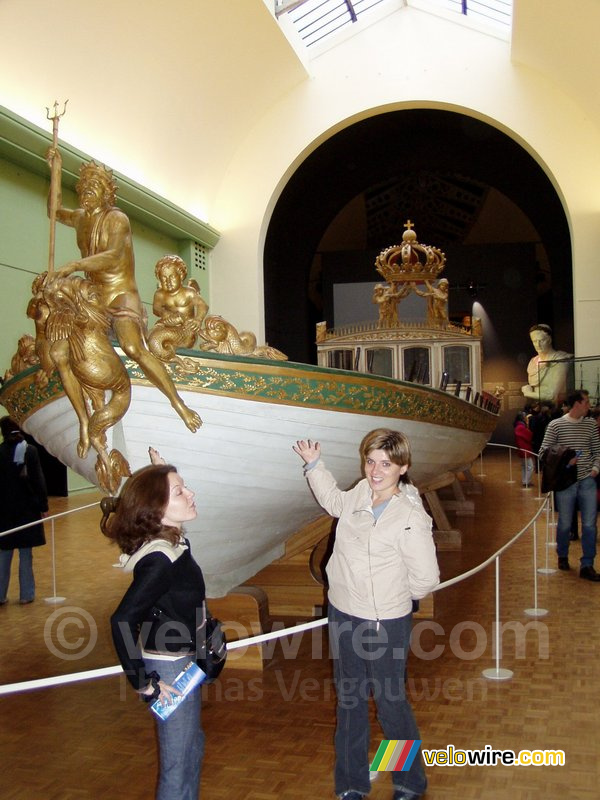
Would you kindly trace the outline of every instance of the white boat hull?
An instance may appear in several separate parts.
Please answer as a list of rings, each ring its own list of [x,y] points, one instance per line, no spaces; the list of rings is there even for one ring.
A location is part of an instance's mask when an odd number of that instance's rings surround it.
[[[409,437],[413,453],[412,480],[418,485],[427,483],[443,473],[456,471],[470,464],[483,449],[495,424],[495,416],[448,395],[416,386],[300,365],[263,364],[250,360],[204,359],[200,381],[177,385],[184,402],[200,414],[204,424],[195,435],[187,429],[161,393],[141,377],[136,377],[135,366],[128,364],[132,380],[132,403],[124,418],[108,432],[108,449],[120,449],[133,471],[149,463],[148,446],[154,446],[168,462],[172,462],[197,496],[198,518],[185,527],[195,556],[205,572],[209,597],[221,596],[282,555],[288,537],[322,513],[307,487],[300,462],[291,445],[299,438],[321,441],[324,459],[343,488],[360,478],[358,447],[363,436],[373,428],[386,426],[402,430]],[[63,393],[23,409],[24,386],[31,386],[32,377],[13,379],[27,382],[9,397],[20,404],[21,425],[53,455],[95,484],[95,452],[80,460],[77,455],[79,431],[76,415]],[[414,393],[417,413],[401,418],[382,412],[380,398],[372,402],[378,413],[368,413],[373,384],[378,384],[380,391]],[[229,371],[243,376],[241,390],[222,378]],[[353,403],[353,383],[366,393]],[[214,381],[215,367],[224,368],[218,383]],[[455,421],[464,416],[464,424],[449,424],[444,415]],[[431,413],[418,415],[418,405]],[[281,392],[282,381],[286,383],[286,395]],[[312,384],[302,386],[308,375]]]

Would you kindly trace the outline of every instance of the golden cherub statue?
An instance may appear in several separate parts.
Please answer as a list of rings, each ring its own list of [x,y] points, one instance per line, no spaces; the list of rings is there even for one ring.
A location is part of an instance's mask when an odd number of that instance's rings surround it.
[[[448,304],[449,284],[447,279],[441,278],[436,286],[426,279],[424,282],[427,290],[422,291],[417,288],[416,283],[411,284],[416,294],[427,299],[427,322],[431,325],[436,325],[448,323]]]
[[[193,348],[199,335],[201,335],[202,323],[208,311],[208,306],[202,297],[197,283],[192,278],[185,287],[183,282],[187,274],[187,265],[178,255],[165,255],[155,265],[155,274],[160,286],[154,294],[153,305],[153,312],[159,319],[150,332],[148,338],[148,346],[152,353],[163,361],[171,361],[176,359],[176,348]]]
[[[4,380],[8,380],[20,372],[29,367],[39,364],[39,359],[35,347],[35,338],[29,334],[25,334],[18,339],[17,350],[11,359],[11,364],[10,369],[5,372]]]
[[[393,282],[386,286],[377,283],[373,291],[372,302],[379,305],[379,315],[378,328],[384,328],[397,327],[399,323],[397,308],[398,303],[410,294],[411,288],[409,284],[401,285],[400,282]]]

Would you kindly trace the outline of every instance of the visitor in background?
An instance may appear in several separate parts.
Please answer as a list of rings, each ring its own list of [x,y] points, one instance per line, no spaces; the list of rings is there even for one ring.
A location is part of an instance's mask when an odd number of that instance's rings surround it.
[[[18,424],[8,416],[0,418],[0,430],[4,439],[0,446],[0,532],[40,520],[39,524],[5,535],[0,534],[0,606],[6,605],[14,550],[19,549],[19,602],[24,605],[32,603],[35,598],[35,585],[32,548],[46,544],[42,518],[47,516],[48,506],[46,485],[37,449],[34,445],[26,442]]]
[[[522,486],[528,489],[531,485],[531,481],[534,469],[534,458],[532,454],[533,440],[533,434],[527,424],[527,416],[524,411],[520,411],[516,416],[514,422],[514,431],[515,441],[521,461],[521,468]]]

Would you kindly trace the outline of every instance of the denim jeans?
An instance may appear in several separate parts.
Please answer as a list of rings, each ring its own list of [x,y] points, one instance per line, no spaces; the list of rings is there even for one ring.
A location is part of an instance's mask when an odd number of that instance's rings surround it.
[[[522,458],[521,470],[522,482],[524,486],[530,485],[533,474],[534,468],[534,462],[532,458],[528,456]]]
[[[35,595],[35,583],[33,571],[32,547],[26,548],[19,548],[19,576],[20,598],[20,602],[27,602],[33,600]],[[0,550],[0,601],[6,600],[9,584],[11,568],[14,550]]]
[[[335,738],[335,791],[338,795],[346,791],[353,790],[366,795],[370,792],[369,761],[370,727],[368,710],[369,694],[373,695],[376,704],[377,714],[385,739],[420,739],[420,734],[405,692],[405,667],[410,641],[412,613],[400,618],[383,620],[378,623],[348,615],[329,605],[329,632],[337,697],[337,724]],[[404,789],[418,797],[425,791],[427,783],[420,752],[407,772],[393,772],[393,784],[396,789]]]
[[[201,769],[204,752],[204,734],[201,727],[201,687],[198,687],[189,694],[172,715],[165,720],[155,718],[159,749],[159,773],[156,796],[156,800],[198,800]],[[162,680],[170,685],[191,658],[187,656],[174,661],[144,658],[146,672],[156,671]]]
[[[595,479],[589,476],[554,494],[559,515],[557,527],[557,554],[559,558],[568,556],[570,534],[574,510],[577,502],[581,516],[581,534],[582,556],[580,561],[581,567],[593,566],[596,550],[596,543],[597,529],[596,525],[597,507],[597,487]]]

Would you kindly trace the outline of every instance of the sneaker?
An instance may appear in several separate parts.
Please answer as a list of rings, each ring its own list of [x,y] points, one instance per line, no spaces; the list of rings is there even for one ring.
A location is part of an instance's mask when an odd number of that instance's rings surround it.
[[[339,796],[341,800],[363,800],[364,795],[356,791],[351,790],[343,793]]]
[[[394,789],[393,800],[417,800],[422,796],[415,793],[410,790],[404,789]]]
[[[579,573],[579,577],[591,581],[596,582],[600,582],[600,574],[596,572],[593,566],[586,566],[581,568]]]
[[[569,564],[568,557],[558,557],[558,569],[560,570],[567,571],[571,569]]]

